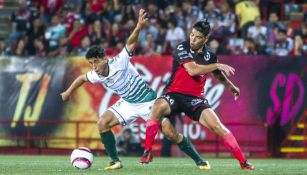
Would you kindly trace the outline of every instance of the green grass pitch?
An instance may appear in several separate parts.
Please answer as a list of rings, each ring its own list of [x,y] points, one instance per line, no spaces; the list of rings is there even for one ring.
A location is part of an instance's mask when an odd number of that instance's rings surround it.
[[[158,157],[154,159],[152,163],[147,165],[142,165],[138,163],[138,157],[122,157],[124,168],[119,170],[106,171],[102,168],[107,165],[110,160],[106,157],[95,156],[93,166],[89,169],[80,171],[75,169],[70,163],[70,156],[34,156],[12,155],[0,155],[0,175],[84,175],[130,175],[198,175],[202,174],[207,175],[236,175],[240,174],[247,175],[307,175],[307,159],[249,159],[256,167],[256,169],[252,171],[245,171],[240,169],[238,164],[235,159],[220,159],[212,158],[208,159],[211,165],[211,170],[199,170],[190,158],[162,158]]]

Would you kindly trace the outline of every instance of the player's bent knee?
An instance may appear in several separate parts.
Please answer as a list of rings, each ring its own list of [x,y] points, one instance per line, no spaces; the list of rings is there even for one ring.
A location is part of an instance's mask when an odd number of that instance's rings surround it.
[[[216,134],[220,136],[223,136],[227,134],[228,133],[228,129],[223,126],[224,125],[220,123],[218,124],[217,124],[211,127],[212,131]]]
[[[109,122],[101,118],[100,118],[97,123],[98,125],[99,130],[100,132],[104,132],[109,130],[112,128],[109,126]]]

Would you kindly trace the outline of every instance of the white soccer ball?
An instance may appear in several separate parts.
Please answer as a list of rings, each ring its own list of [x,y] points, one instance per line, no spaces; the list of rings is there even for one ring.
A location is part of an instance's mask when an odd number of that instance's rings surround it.
[[[71,155],[70,161],[73,166],[78,169],[86,169],[90,167],[92,165],[93,161],[93,155],[90,149],[86,147],[80,147],[75,149],[74,149]]]

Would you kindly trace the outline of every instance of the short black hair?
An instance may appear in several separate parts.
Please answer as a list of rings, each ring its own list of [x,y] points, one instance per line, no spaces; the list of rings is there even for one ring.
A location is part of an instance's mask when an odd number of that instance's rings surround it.
[[[204,19],[204,20],[196,22],[193,26],[193,28],[202,33],[204,36],[208,36],[211,30],[210,24],[209,23],[207,19]]]
[[[96,45],[97,46],[93,46],[87,51],[86,55],[86,59],[97,58],[103,59],[105,56],[105,49],[101,48],[100,47]]]

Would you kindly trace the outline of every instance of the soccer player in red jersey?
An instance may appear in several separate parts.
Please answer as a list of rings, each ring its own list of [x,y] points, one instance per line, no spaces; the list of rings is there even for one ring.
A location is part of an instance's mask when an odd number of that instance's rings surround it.
[[[234,74],[235,69],[228,65],[224,64],[218,63],[216,54],[214,54],[206,44],[211,29],[207,19],[194,24],[191,32],[189,41],[185,41],[177,45],[173,55],[174,58],[173,63],[172,75],[163,95],[155,101],[150,119],[146,123],[146,129],[145,150],[143,155],[140,160],[140,163],[149,163],[152,159],[151,149],[156,135],[159,128],[159,120],[160,116],[171,116],[176,113],[183,112],[191,118],[192,120],[197,121],[202,125],[206,127],[212,132],[220,136],[222,141],[226,147],[239,162],[242,169],[249,170],[254,169],[254,166],[248,162],[232,133],[224,126],[215,112],[210,107],[207,100],[204,97],[204,87],[207,75],[212,72],[216,78],[226,86],[233,94],[236,100],[241,92],[226,76],[229,76]]]

